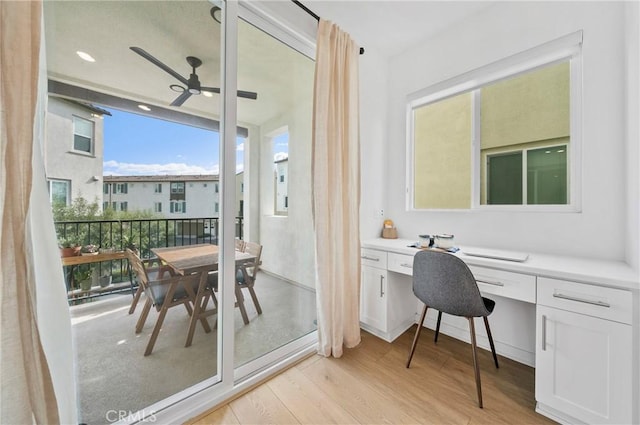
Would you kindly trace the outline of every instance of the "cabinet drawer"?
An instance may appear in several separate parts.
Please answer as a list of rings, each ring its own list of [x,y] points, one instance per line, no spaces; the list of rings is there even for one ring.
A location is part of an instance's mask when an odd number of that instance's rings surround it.
[[[536,278],[535,276],[475,266],[469,266],[478,284],[480,291],[486,294],[493,294],[513,299],[515,299],[531,303],[536,303]]]
[[[387,252],[372,249],[362,248],[361,251],[361,264],[363,265],[370,266],[383,269],[387,269]]]
[[[388,270],[395,272],[404,274],[408,275],[412,275],[413,271],[413,264],[414,256],[410,255],[401,254],[393,253],[388,253]]]
[[[609,288],[575,282],[541,277],[538,281],[538,291],[537,295],[539,304],[610,320],[630,324],[632,319],[632,296],[631,292],[619,289]]]

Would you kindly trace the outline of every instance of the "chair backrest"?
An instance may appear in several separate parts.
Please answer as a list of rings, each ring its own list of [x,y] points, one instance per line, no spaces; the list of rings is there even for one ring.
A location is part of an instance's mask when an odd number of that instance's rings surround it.
[[[255,276],[256,271],[257,272],[259,267],[261,263],[261,259],[262,245],[252,242],[245,242],[245,247],[244,252],[248,253],[256,257],[255,261],[251,263],[252,267],[252,276],[256,277]]]
[[[245,248],[245,241],[237,238],[235,240],[235,250],[237,251],[244,252]]]
[[[126,247],[126,254],[130,265],[132,269],[138,278],[139,283],[145,290],[148,286],[149,282],[149,278],[146,271],[142,261],[137,253]]]
[[[435,251],[425,250],[415,254],[413,266],[413,291],[416,296],[429,307],[449,314],[467,317],[489,316],[490,312],[485,306],[474,277],[468,267],[462,260],[451,254]]]

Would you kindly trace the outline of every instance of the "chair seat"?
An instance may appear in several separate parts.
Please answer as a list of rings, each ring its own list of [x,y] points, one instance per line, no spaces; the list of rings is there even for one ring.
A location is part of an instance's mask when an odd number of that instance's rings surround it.
[[[159,311],[164,302],[166,296],[168,291],[171,284],[170,282],[165,283],[160,281],[155,282],[151,281],[148,288],[152,293],[152,298],[155,302],[155,307]],[[176,301],[189,298],[189,296],[183,285],[178,285],[173,295],[173,299],[170,301]],[[194,279],[191,283],[194,293],[197,293],[198,289],[198,281]]]

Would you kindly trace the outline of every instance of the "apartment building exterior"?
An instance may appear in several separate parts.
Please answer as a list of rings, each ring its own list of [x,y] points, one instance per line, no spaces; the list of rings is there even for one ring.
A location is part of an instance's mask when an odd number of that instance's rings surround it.
[[[82,197],[91,202],[102,203],[102,188],[100,183],[102,179],[103,169],[103,115],[112,115],[107,111],[89,104],[50,96],[48,100],[46,118],[45,145],[45,170],[51,203],[69,205],[76,197]]]
[[[219,175],[163,175],[141,176],[104,176],[102,209],[110,208],[116,211],[149,211],[164,218],[205,218],[218,217],[220,213],[220,188]],[[237,173],[237,216],[243,216],[243,202],[242,198],[243,188],[242,173]]]

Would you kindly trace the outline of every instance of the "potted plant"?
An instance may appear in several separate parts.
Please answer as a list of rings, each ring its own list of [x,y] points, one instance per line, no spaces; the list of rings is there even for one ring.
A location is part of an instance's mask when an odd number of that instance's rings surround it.
[[[80,245],[78,242],[76,237],[71,236],[60,237],[58,242],[61,253],[61,257],[67,257],[79,255]]]
[[[97,255],[98,253],[98,248],[96,245],[90,244],[88,245],[86,245],[81,248],[81,255]]]
[[[122,238],[122,244],[124,248],[127,248],[135,252],[138,252],[138,248],[135,242],[134,241],[134,237],[130,235],[123,235]]]
[[[112,277],[109,271],[105,270],[103,273],[103,275],[98,278],[99,287],[104,288],[110,285],[112,281]]]
[[[87,291],[91,289],[92,283],[92,276],[93,270],[90,268],[82,268],[78,267],[74,272],[74,280],[79,286],[82,291]]]

